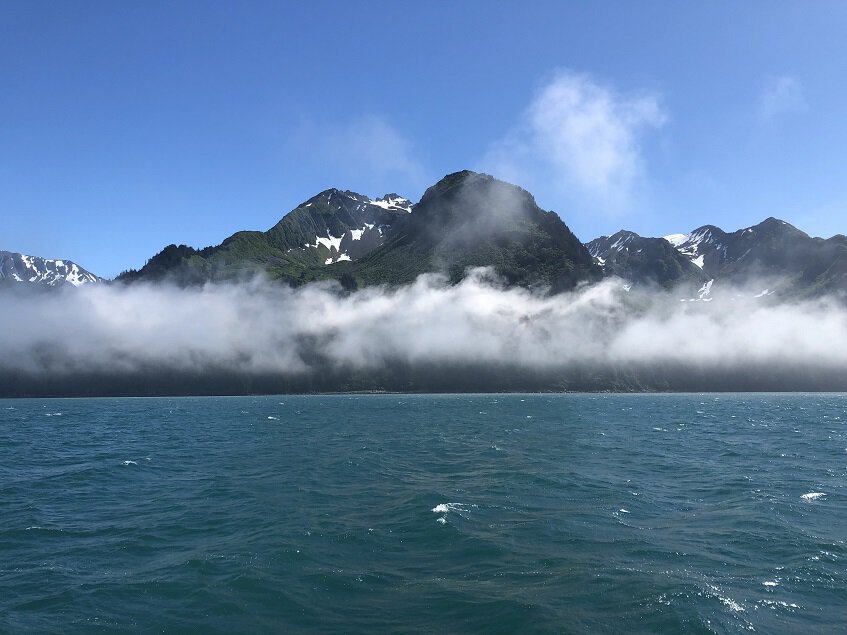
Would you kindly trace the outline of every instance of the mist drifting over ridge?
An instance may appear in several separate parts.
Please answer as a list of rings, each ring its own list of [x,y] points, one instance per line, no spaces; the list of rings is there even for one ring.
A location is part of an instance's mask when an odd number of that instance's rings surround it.
[[[847,390],[847,317],[841,295],[847,248],[842,239],[816,240],[775,218],[733,234],[720,233],[696,244],[711,250],[693,260],[663,239],[644,239],[628,231],[626,240],[611,238],[602,258],[581,244],[558,214],[539,208],[530,192],[485,174],[463,171],[444,176],[411,210],[386,210],[388,198],[373,200],[349,191],[328,190],[298,206],[267,232],[238,232],[217,246],[198,250],[173,244],[115,283],[49,293],[8,292],[0,296],[0,310],[13,327],[0,334],[0,395],[229,394],[366,390],[415,391],[621,390]],[[352,249],[368,230],[374,239],[368,248]],[[717,262],[716,274],[701,267]],[[798,294],[798,279],[809,294]]]
[[[725,290],[711,302],[680,302],[680,291],[626,291],[618,278],[556,294],[503,285],[490,269],[476,268],[455,286],[438,274],[421,275],[414,283],[396,287],[374,286],[346,294],[335,282],[291,288],[258,278],[247,284],[211,284],[187,288],[166,284],[102,285],[53,294],[5,294],[0,300],[7,322],[16,326],[0,333],[0,374],[5,395],[39,394],[41,382],[66,387],[66,394],[191,392],[209,383],[208,391],[251,392],[318,390],[444,390],[443,377],[460,378],[455,390],[731,389],[734,381],[740,389],[835,389],[847,383],[847,313],[836,299],[784,303]],[[243,379],[225,390],[215,377]],[[85,378],[100,385],[73,388]],[[191,389],[179,386],[189,379]]]

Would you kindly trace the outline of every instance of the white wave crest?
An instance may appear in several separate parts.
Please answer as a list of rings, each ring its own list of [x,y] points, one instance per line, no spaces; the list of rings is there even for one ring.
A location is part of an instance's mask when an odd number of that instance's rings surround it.
[[[801,495],[802,499],[810,501],[820,499],[826,496],[826,494],[822,492],[811,492]]]

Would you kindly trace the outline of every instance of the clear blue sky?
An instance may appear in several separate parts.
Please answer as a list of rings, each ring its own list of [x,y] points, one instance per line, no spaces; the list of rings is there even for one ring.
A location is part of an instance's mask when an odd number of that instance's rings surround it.
[[[376,196],[395,191],[415,200],[442,175],[463,168],[486,170],[528,188],[543,208],[556,210],[583,241],[624,227],[648,236],[685,231],[710,222],[731,231],[776,215],[815,235],[847,233],[847,3],[843,2],[262,2],[59,2],[6,0],[0,4],[0,249],[74,260],[103,277],[137,267],[171,241],[200,247],[218,243],[239,229],[267,229],[298,203],[331,186]]]

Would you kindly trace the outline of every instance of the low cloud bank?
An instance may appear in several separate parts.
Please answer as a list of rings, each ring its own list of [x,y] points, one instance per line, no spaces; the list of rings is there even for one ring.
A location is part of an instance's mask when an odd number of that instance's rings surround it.
[[[0,298],[6,328],[0,334],[0,366],[3,370],[55,374],[82,372],[123,373],[155,368],[193,372],[222,369],[238,373],[302,374],[321,368],[378,369],[392,363],[472,367],[496,365],[542,371],[576,365],[634,367],[660,364],[718,370],[748,365],[847,369],[847,310],[835,302],[776,303],[770,298],[719,298],[712,302],[680,302],[678,293],[625,292],[619,281],[609,281],[553,297],[518,288],[503,289],[489,271],[478,269],[459,285],[449,286],[441,276],[427,275],[400,289],[369,288],[347,295],[331,284],[291,289],[261,281],[239,285],[213,285],[186,289],[163,285],[97,286],[56,294],[6,294]]]

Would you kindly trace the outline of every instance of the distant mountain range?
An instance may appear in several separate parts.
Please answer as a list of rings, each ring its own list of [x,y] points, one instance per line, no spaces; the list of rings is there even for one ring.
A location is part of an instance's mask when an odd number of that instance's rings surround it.
[[[841,234],[828,239],[813,238],[784,221],[769,217],[760,224],[728,233],[712,225],[706,225],[686,234],[673,234],[660,238],[646,238],[625,230],[608,237],[604,236],[587,243],[589,250],[606,275],[615,275],[637,284],[653,284],[667,288],[686,283],[711,286],[710,280],[737,290],[746,288],[763,295],[778,294],[783,297],[804,298],[831,293],[840,294],[847,292],[847,237]]]
[[[102,279],[69,260],[54,260],[7,251],[0,251],[0,283],[6,284],[23,283],[48,287],[77,286],[101,282]]]
[[[484,174],[462,171],[447,176],[428,189],[417,205],[394,193],[375,200],[354,192],[329,189],[300,204],[266,232],[240,231],[218,245],[199,249],[173,243],[154,256],[140,269],[124,271],[116,280],[124,283],[170,281],[181,285],[246,279],[260,273],[295,286],[318,280],[338,280],[347,290],[375,284],[404,284],[427,272],[444,272],[453,283],[461,280],[470,266],[491,266],[508,285],[549,288],[553,293],[615,275],[628,284],[669,289],[681,287],[695,299],[708,299],[716,288],[746,289],[752,294],[798,298],[847,293],[847,237],[813,238],[785,222],[771,217],[757,225],[729,233],[709,224],[685,234],[671,234],[661,238],[643,237],[625,230],[581,244],[557,214],[540,209],[529,192]],[[102,280],[71,261],[47,259],[0,251],[0,280],[52,286],[81,285]]]

